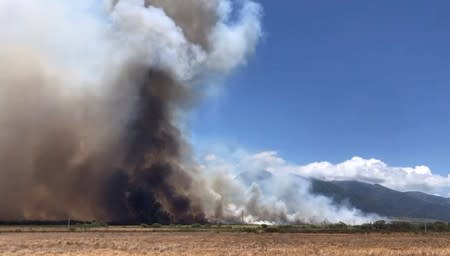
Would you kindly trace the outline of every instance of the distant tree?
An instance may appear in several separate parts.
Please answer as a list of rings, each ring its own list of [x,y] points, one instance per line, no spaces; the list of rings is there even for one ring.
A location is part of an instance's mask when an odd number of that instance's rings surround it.
[[[448,223],[442,222],[436,222],[432,223],[431,227],[433,230],[434,231],[440,232],[447,231],[448,229]]]
[[[413,230],[413,225],[411,223],[403,221],[394,221],[396,222],[392,222],[389,224],[389,228],[394,231],[409,231]]]
[[[384,220],[379,220],[373,223],[373,227],[378,230],[382,230],[386,229],[387,225],[386,226],[386,221]]]
[[[150,226],[152,226],[152,228],[160,228],[162,225],[159,223],[154,223]]]

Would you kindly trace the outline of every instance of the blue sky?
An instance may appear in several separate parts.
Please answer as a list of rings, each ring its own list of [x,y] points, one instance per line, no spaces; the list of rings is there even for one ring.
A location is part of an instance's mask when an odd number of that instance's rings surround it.
[[[236,144],[250,150],[276,150],[286,160],[302,164],[318,161],[342,162],[354,156],[380,159],[391,165],[398,166],[428,165],[436,174],[447,175],[450,171],[450,17],[450,1],[309,1],[287,0],[283,1],[261,0],[265,11],[264,22],[264,39],[245,67],[235,72],[225,83],[225,87],[220,95],[207,99],[193,114],[192,131],[195,142],[219,142]]]

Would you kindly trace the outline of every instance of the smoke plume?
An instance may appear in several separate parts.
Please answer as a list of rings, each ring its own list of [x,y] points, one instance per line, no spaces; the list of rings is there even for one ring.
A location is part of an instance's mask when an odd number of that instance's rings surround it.
[[[0,218],[9,220],[24,219],[61,219],[69,217],[80,219],[98,219],[137,222],[190,222],[207,220],[197,194],[193,187],[193,180],[198,174],[179,126],[182,114],[193,105],[209,75],[225,73],[243,62],[253,50],[261,34],[259,5],[245,0],[235,11],[230,1],[189,0],[149,1],[124,0],[99,3],[95,1],[51,1],[2,0],[0,4],[1,35],[0,62],[0,183]],[[232,12],[239,13],[236,19],[230,20]]]
[[[251,185],[248,192],[238,195],[236,191],[245,191],[243,184],[211,165],[209,171],[195,163],[183,128],[184,116],[202,96],[214,77],[224,75],[245,62],[255,49],[261,36],[261,5],[248,0],[233,2],[226,0],[114,0],[107,1],[85,0],[69,1],[47,0],[36,1],[20,0],[0,0],[0,220],[56,220],[68,218],[83,220],[97,219],[133,223],[151,222],[168,223],[187,223],[211,221],[237,221],[243,214],[248,222],[263,221],[288,222],[302,218],[289,216],[285,213],[298,210],[280,203],[272,205],[256,184]]]

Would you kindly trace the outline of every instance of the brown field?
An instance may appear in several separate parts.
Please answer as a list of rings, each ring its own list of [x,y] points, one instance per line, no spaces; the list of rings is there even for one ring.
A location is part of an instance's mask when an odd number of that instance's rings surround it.
[[[53,231],[39,232],[29,232],[22,230],[18,232],[5,232],[0,230],[0,256],[25,255],[61,255],[65,256],[74,255],[92,256],[115,255],[165,255],[169,256],[196,255],[200,256],[209,255],[325,255],[334,255],[358,256],[371,255],[391,256],[398,255],[428,255],[438,256],[450,255],[450,235],[446,234],[316,234],[237,233],[197,232],[174,232],[110,231],[84,232],[57,232]]]

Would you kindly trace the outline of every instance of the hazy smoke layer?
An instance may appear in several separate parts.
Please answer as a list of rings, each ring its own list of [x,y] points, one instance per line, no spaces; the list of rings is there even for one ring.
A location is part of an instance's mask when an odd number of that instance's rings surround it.
[[[228,0],[113,0],[104,2],[92,0],[63,1],[55,0],[0,0],[0,220],[49,220],[71,218],[86,220],[99,219],[126,222],[192,223],[213,220],[238,220],[242,214],[241,209],[245,204],[245,221],[272,221],[283,222],[301,219],[301,211],[279,203],[272,205],[254,184],[248,193],[236,194],[243,189],[240,182],[219,173],[214,166],[208,167],[214,174],[196,165],[180,128],[184,113],[192,107],[212,77],[226,73],[244,62],[255,48],[261,35],[261,7],[250,0],[233,4]],[[293,205],[302,199],[294,195]],[[286,217],[286,212],[293,211],[294,215]],[[320,207],[331,207],[326,201]]]

